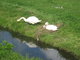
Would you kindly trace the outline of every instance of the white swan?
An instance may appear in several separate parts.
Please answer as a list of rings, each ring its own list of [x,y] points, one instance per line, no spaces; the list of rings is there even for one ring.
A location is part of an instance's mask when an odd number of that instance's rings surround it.
[[[19,21],[23,19],[26,23],[27,22],[31,24],[35,24],[41,22],[41,19],[40,21],[37,17],[33,16],[30,16],[32,17],[28,17],[27,20],[25,17],[21,17],[21,18],[16,21]]]
[[[40,40],[40,36],[44,33],[48,31],[45,31],[45,29],[51,32],[54,32],[58,30],[63,24],[64,23],[60,23],[55,25],[50,24],[47,22],[46,21],[45,25],[42,26],[38,28],[37,32],[36,30],[36,35],[35,35],[38,42]]]
[[[43,28],[44,28],[50,31],[57,31],[58,29],[59,28],[55,25],[52,25],[47,22],[46,22],[44,26],[43,24]]]

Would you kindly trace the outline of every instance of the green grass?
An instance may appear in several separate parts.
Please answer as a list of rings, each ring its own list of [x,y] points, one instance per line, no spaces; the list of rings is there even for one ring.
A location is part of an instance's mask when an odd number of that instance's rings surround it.
[[[40,39],[44,42],[50,44],[55,47],[59,47],[60,48],[68,51],[71,52],[76,55],[80,57],[80,6],[79,8],[80,4],[80,1],[78,0],[65,0],[67,1],[63,0],[25,0],[27,1],[23,0],[0,0],[0,25],[4,27],[8,27],[10,29],[14,31],[19,32],[24,35],[26,36],[33,37],[34,37],[35,33],[36,32],[38,27],[42,25],[47,21],[48,21],[52,24],[64,23],[63,24],[65,25],[61,27],[57,32],[53,33],[46,33],[44,32],[41,37]],[[27,18],[27,17],[31,16],[34,15],[38,17],[38,18],[42,20],[42,24],[38,25],[33,25],[27,24],[24,22],[23,21],[19,22],[16,21],[17,19],[23,16]],[[58,6],[63,6],[63,9],[56,8],[54,8]]]
[[[38,58],[33,58],[35,57],[31,58],[26,57],[28,56],[24,57],[22,56],[12,50],[13,46],[13,45],[5,41],[4,40],[1,44],[0,42],[0,60],[41,60]]]

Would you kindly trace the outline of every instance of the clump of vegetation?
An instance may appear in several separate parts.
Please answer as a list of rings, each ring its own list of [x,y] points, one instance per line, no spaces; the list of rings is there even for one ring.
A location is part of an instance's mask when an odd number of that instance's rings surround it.
[[[13,49],[13,45],[5,41],[4,40],[1,44],[0,42],[0,60],[40,60],[37,58],[32,58],[24,57],[20,55],[17,53],[13,52],[12,47]]]

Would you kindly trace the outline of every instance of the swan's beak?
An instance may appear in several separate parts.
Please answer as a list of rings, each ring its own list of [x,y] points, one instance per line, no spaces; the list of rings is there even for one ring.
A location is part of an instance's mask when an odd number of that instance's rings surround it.
[[[45,25],[49,25],[48,21],[47,23],[46,21]]]

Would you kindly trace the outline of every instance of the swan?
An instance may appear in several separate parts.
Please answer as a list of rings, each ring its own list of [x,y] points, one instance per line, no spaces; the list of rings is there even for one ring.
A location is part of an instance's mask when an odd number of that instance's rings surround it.
[[[23,19],[26,23],[27,22],[31,24],[35,24],[41,22],[41,20],[40,20],[36,17],[35,16],[31,16],[26,19],[25,17],[21,17],[21,18],[16,21],[19,21]]]
[[[53,32],[57,31],[59,27],[57,26],[59,25],[54,25],[50,24],[47,22],[46,21],[45,25],[44,25],[40,27],[39,28],[37,31],[36,36],[36,40],[39,41],[40,40],[40,36],[44,33],[46,32],[45,29],[49,31]]]
[[[40,40],[40,36],[44,33],[46,32],[45,29],[49,31],[50,32],[56,32],[62,25],[63,27],[63,23],[61,23],[54,25],[50,24],[47,22],[46,21],[45,25],[40,26],[36,32],[36,36],[35,34],[36,38],[36,40],[39,41]]]
[[[43,24],[43,28],[47,29],[45,30],[53,31],[57,31],[58,29],[59,28],[55,25],[49,24],[47,21],[44,26]]]

